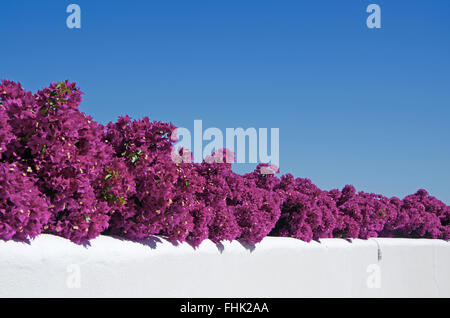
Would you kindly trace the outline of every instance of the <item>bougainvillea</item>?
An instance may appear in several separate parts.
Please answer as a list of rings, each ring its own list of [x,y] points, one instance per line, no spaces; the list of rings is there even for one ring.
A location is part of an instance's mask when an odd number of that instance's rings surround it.
[[[218,149],[201,163],[192,163],[192,155],[188,149],[174,149],[175,125],[147,119],[133,120],[124,116],[104,127],[78,109],[83,95],[75,83],[65,82],[54,83],[34,94],[24,90],[19,83],[5,80],[0,83],[0,240],[27,240],[43,232],[55,234],[79,243],[85,242],[103,233],[139,240],[154,235],[161,235],[173,241],[187,241],[195,247],[207,238],[215,242],[238,239],[255,244],[268,235],[295,237],[305,241],[334,237],[342,238],[401,237],[450,239],[450,207],[422,190],[403,199],[356,191],[352,185],[328,191],[321,190],[308,179],[296,178],[289,174],[278,177],[279,169],[274,165],[259,164],[254,172],[241,175],[234,173],[232,169],[234,154],[226,149]]]
[[[78,243],[88,240],[97,236],[108,227],[110,209],[107,201],[102,199],[102,190],[98,185],[98,179],[110,165],[113,159],[111,146],[102,141],[104,128],[78,109],[82,94],[74,83],[65,82],[55,83],[35,94],[24,91],[20,85],[5,81],[2,86],[4,91],[2,102],[9,116],[9,122],[16,137],[8,146],[4,158],[11,163],[16,161],[27,167],[27,171],[36,179],[36,185],[41,193],[48,198],[51,215],[49,222],[43,226],[44,232],[60,235]]]
[[[176,191],[177,166],[172,160],[171,154],[172,146],[171,136],[175,129],[173,125],[160,122],[151,122],[147,117],[141,120],[132,121],[128,116],[123,116],[115,123],[108,124],[105,139],[114,148],[115,156],[124,159],[136,185],[136,193],[127,199],[128,203],[127,208],[114,214],[111,221],[109,230],[111,234],[120,235],[132,239],[141,239],[159,233],[168,227],[173,227],[181,220],[171,213],[169,208],[173,203],[173,198]]]
[[[378,237],[385,227],[387,222],[391,223],[397,216],[397,210],[398,206],[395,206],[396,198],[390,199],[381,195],[362,192],[356,193],[354,186],[346,185],[340,194],[336,196],[337,192],[333,192],[332,196],[340,212],[338,219],[339,226],[334,230],[335,236],[354,238],[361,238],[366,239],[372,237]]]
[[[397,230],[397,236],[418,238],[422,237],[431,238],[450,239],[450,207],[445,204],[434,197],[429,195],[426,190],[421,189],[414,194],[405,197],[401,206],[400,213],[405,215],[404,225]]]
[[[229,200],[228,204],[232,206],[234,210],[234,215],[241,232],[240,238],[250,243],[257,243],[270,233],[281,215],[280,206],[281,198],[270,191],[258,187],[253,180],[235,174],[228,181],[232,190],[232,196]]]
[[[8,116],[4,105],[0,104],[0,128],[1,126],[0,135],[0,157],[5,150],[6,150],[6,146],[14,137],[14,136],[11,131],[11,127],[8,122]]]
[[[6,145],[14,138],[11,127],[8,122],[8,117],[5,106],[2,104],[0,104],[0,135],[0,159],[2,154],[6,149]]]
[[[307,241],[311,241],[312,239],[327,238],[332,237],[333,231],[338,225],[339,213],[335,202],[326,192],[322,191],[308,179],[298,178],[295,179],[290,173],[281,178],[279,185],[276,188],[282,191],[283,200],[281,217],[273,232],[274,235],[293,237]]]
[[[22,240],[33,238],[37,235],[42,232],[43,226],[47,223],[50,216],[46,199],[35,185],[33,178],[27,176],[30,174],[17,163],[10,164],[6,163],[0,163],[0,239],[7,240],[13,239]]]
[[[35,128],[36,109],[35,98],[32,93],[24,90],[21,84],[6,80],[1,82],[0,87],[0,103],[1,105],[0,116],[2,123],[0,137],[1,147],[5,157],[9,157],[11,162],[21,160],[21,156],[24,152],[21,142],[27,139],[31,133]]]
[[[234,215],[234,207],[228,204],[233,195],[228,181],[233,175],[231,168],[231,158],[226,159],[232,155],[222,150],[220,150],[210,156],[207,156],[199,167],[200,175],[204,177],[205,181],[205,185],[201,197],[207,208],[205,212],[209,220],[207,228],[208,234],[208,238],[214,242],[218,242],[222,240],[233,240],[237,238],[241,235],[241,230]]]

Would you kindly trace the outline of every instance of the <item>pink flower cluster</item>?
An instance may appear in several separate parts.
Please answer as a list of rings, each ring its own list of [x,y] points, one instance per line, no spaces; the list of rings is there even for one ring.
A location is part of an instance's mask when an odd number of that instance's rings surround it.
[[[206,159],[202,164],[192,163],[192,155],[185,149],[180,149],[178,154],[173,152],[174,133],[175,127],[171,124],[152,122],[147,118],[133,121],[127,116],[123,116],[115,123],[108,124],[105,135],[105,142],[111,145],[115,151],[115,157],[124,159],[135,183],[134,191],[128,191],[125,200],[127,204],[112,214],[108,233],[134,239],[141,239],[156,234],[164,235],[175,241],[187,241],[194,245],[198,245],[204,240],[208,238],[216,242],[241,238],[250,242],[258,242],[271,231],[279,215],[279,201],[271,195],[270,191],[257,188],[253,181],[232,172],[230,163],[225,163],[226,159],[235,155],[225,151],[219,151]]]
[[[78,109],[83,95],[76,85],[67,81],[52,84],[34,94],[24,90],[20,84],[5,80],[0,83],[0,240],[26,240],[42,233],[50,233],[67,238],[77,243],[83,243],[103,233],[138,240],[154,235],[162,235],[173,241],[186,241],[195,246],[207,238],[215,242],[239,239],[249,243],[257,243],[268,235],[293,237],[307,241],[325,238],[414,237],[449,239],[450,235],[450,207],[422,190],[401,200],[357,191],[351,185],[341,190],[322,191],[308,179],[296,178],[289,174],[277,177],[278,167],[261,164],[251,173],[240,175],[232,171],[231,164],[234,154],[226,149],[220,149],[200,163],[193,163],[191,153],[186,149],[173,150],[175,128],[171,123],[153,122],[147,118],[132,120],[127,116],[120,117],[117,122],[102,126]]]

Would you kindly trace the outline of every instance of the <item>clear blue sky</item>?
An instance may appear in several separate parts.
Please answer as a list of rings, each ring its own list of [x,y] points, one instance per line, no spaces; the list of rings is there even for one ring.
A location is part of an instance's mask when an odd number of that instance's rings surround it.
[[[321,188],[328,189],[353,184],[360,190],[402,197],[423,187],[450,205],[450,0],[393,1],[333,0],[302,1],[232,0],[88,1],[75,0],[29,1],[3,1],[0,10],[0,77],[22,82],[25,87],[34,91],[54,81],[69,79],[78,83],[86,94],[81,109],[104,124],[126,113],[135,118],[146,116],[156,120],[171,121],[178,126],[192,128],[194,119],[202,119],[204,127],[280,127],[280,164],[282,172],[310,178]],[[66,5],[78,3],[82,10],[82,30],[71,30],[66,27]],[[366,28],[366,6],[371,3],[380,4],[382,12],[382,28],[378,30]],[[248,167],[236,167],[237,172],[248,171]]]

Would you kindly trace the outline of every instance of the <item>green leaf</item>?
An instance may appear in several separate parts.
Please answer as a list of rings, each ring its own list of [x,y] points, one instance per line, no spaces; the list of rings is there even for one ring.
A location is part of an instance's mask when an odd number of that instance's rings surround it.
[[[123,199],[125,198],[121,196],[119,197],[118,198],[118,199],[122,204],[123,205],[127,204],[126,203],[125,199]]]

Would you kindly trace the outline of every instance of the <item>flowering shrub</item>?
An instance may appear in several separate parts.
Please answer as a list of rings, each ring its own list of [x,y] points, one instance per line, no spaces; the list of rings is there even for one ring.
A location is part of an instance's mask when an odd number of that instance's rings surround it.
[[[404,198],[400,211],[401,215],[404,215],[403,222],[403,226],[398,228],[395,234],[399,236],[417,238],[421,237],[447,239],[450,239],[450,207],[437,199],[429,195],[426,190],[421,189],[414,194]]]
[[[205,178],[205,184],[201,198],[205,203],[210,221],[208,225],[208,238],[214,242],[218,242],[222,240],[227,240],[231,241],[237,238],[241,235],[241,230],[234,215],[234,207],[228,204],[233,195],[232,190],[228,181],[233,174],[231,167],[231,160],[227,161],[222,159],[227,155],[222,153],[218,152],[210,156],[206,157],[204,161],[199,168],[200,174]]]
[[[5,163],[0,163],[0,239],[7,240],[13,239],[22,240],[26,240],[34,237],[42,232],[43,227],[47,222],[50,216],[45,196],[36,187],[33,179],[28,176],[26,172],[16,163],[11,164]]]
[[[241,239],[249,243],[257,243],[267,236],[279,218],[280,212],[280,201],[278,196],[274,195],[270,190],[258,187],[256,182],[259,172],[255,171],[252,175],[241,176],[232,171],[231,164],[234,160],[234,154],[226,149],[220,149],[210,156],[206,157],[204,161],[198,168],[205,181],[204,189],[200,194],[200,200],[204,202],[205,207],[200,214],[203,226],[203,238],[208,238],[215,242],[226,240]]]
[[[339,228],[335,229],[334,234],[337,236],[366,239],[372,237],[378,237],[385,227],[387,222],[391,223],[397,216],[398,206],[394,204],[398,199],[394,198],[390,199],[381,195],[361,192],[357,193],[353,186],[347,184],[339,195],[335,191],[332,196],[335,201],[340,212],[339,219]]]
[[[234,215],[241,232],[240,238],[250,243],[258,243],[272,231],[281,214],[280,205],[281,200],[279,196],[273,194],[271,191],[257,187],[256,183],[253,180],[234,174],[229,182],[233,194],[229,201],[234,210]]]
[[[283,199],[282,210],[280,219],[275,228],[273,234],[279,236],[286,236],[293,237],[307,241],[314,239],[333,237],[333,230],[338,227],[339,213],[335,201],[323,191],[316,187],[309,179],[295,178],[290,174],[281,177],[280,184],[275,187],[281,191],[281,195]]]
[[[21,84],[5,80],[0,83],[0,116],[1,124],[0,143],[1,151],[6,157],[10,157],[10,162],[22,159],[14,152],[20,149],[22,153],[24,152],[21,146],[21,142],[29,137],[29,136],[35,127],[36,108],[35,103],[35,98],[31,92],[24,91]],[[8,146],[10,149],[6,155]]]
[[[75,83],[65,82],[54,83],[34,94],[24,90],[20,84],[5,80],[0,83],[0,240],[32,238],[42,232],[56,234],[78,243],[93,239],[101,233],[112,234],[135,240],[143,239],[152,235],[162,235],[173,241],[186,241],[197,247],[205,238],[215,241],[240,239],[250,243],[257,243],[268,235],[295,237],[307,241],[323,238],[419,237],[450,239],[450,207],[422,190],[401,200],[363,192],[358,193],[350,184],[341,190],[322,191],[308,179],[296,178],[289,174],[277,178],[280,169],[272,165],[259,164],[253,173],[238,175],[232,171],[233,153],[225,149],[218,150],[200,163],[193,163],[189,149],[174,149],[175,127],[170,123],[151,121],[146,117],[140,120],[132,120],[126,115],[105,127],[78,110],[83,95]]]
[[[0,128],[1,126],[0,135],[0,159],[2,154],[6,149],[6,145],[15,137],[12,133],[11,128],[8,122],[8,117],[5,106],[1,104],[0,105]]]
[[[197,165],[185,159],[191,157],[190,153],[182,149],[179,155],[173,152],[174,133],[175,129],[173,125],[160,122],[151,122],[147,117],[141,120],[132,121],[128,116],[123,116],[115,123],[108,124],[105,140],[113,146],[116,157],[124,159],[130,172],[136,183],[136,193],[128,198],[129,206],[113,215],[108,229],[109,233],[126,237],[132,239],[141,239],[154,234],[166,235],[172,241],[183,241],[187,240],[196,245],[208,237],[208,233],[205,229],[209,223],[208,212],[204,203],[199,197],[204,188],[204,179],[200,174]],[[180,160],[174,160],[176,154]]]
[[[18,162],[27,167],[27,171],[36,179],[35,183],[40,192],[48,198],[51,215],[48,223],[43,226],[44,232],[60,235],[78,243],[88,240],[97,236],[108,227],[110,209],[107,201],[102,198],[102,188],[98,181],[113,159],[111,147],[102,141],[104,128],[93,121],[91,117],[81,113],[78,109],[82,94],[74,84],[69,82],[53,83],[49,87],[34,94],[24,91],[20,85],[12,82],[4,81],[0,90],[3,89],[2,102],[9,116],[9,122],[16,137],[8,146],[4,158],[11,163]]]

